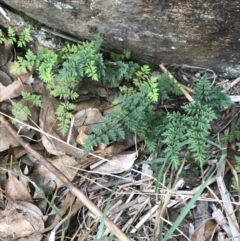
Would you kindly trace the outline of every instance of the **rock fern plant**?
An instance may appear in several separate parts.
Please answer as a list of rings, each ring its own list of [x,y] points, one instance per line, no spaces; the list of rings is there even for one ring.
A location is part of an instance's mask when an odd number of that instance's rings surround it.
[[[100,36],[97,36],[95,41],[87,42],[83,44],[68,44],[62,49],[58,51],[51,50],[46,48],[41,48],[36,55],[30,50],[27,51],[24,57],[18,57],[13,66],[11,72],[18,75],[22,73],[26,73],[28,71],[36,70],[38,73],[41,80],[46,84],[46,88],[50,93],[53,96],[62,100],[62,102],[56,111],[56,116],[59,122],[59,127],[62,133],[65,134],[69,127],[72,117],[73,117],[72,112],[75,106],[71,102],[78,97],[78,93],[75,90],[80,81],[87,79],[90,81],[100,81],[104,84],[110,86],[118,86],[118,81],[125,76],[130,79],[135,70],[139,67],[138,64],[131,63],[127,64],[120,60],[113,62],[103,60],[103,55],[100,51],[100,48],[102,40]],[[21,36],[27,36],[26,33]],[[11,35],[12,39],[15,35]]]
[[[170,79],[167,73],[163,75],[159,78],[150,76],[150,70],[148,66],[144,66],[136,72],[133,82],[134,88],[120,87],[122,94],[113,102],[117,105],[113,110],[109,111],[103,119],[104,124],[100,124],[94,127],[93,134],[89,136],[85,143],[85,148],[86,152],[90,151],[92,147],[104,143],[108,144],[112,141],[128,138],[136,134],[138,138],[144,140],[148,151],[152,152],[157,150],[157,142],[162,142],[164,145],[163,155],[177,168],[179,164],[179,153],[183,148],[187,149],[193,159],[201,166],[202,166],[206,157],[207,141],[210,137],[211,121],[216,118],[222,108],[231,104],[231,100],[217,87],[212,87],[205,74],[198,83],[194,87],[194,95],[193,93],[194,102],[184,105],[179,111],[170,113],[166,115],[160,113],[155,110],[156,105],[160,99],[167,98],[167,94],[180,94],[181,92],[178,86],[174,81]],[[172,88],[168,88],[171,84]]]
[[[221,109],[231,103],[230,99],[216,87],[211,86],[205,74],[194,87],[194,102],[185,105],[178,111],[165,114],[157,110],[160,102],[168,99],[170,95],[180,95],[181,91],[178,85],[170,78],[168,72],[159,77],[151,76],[151,71],[148,65],[139,66],[139,65],[130,61],[124,62],[124,56],[129,59],[129,52],[124,52],[120,57],[112,56],[116,61],[108,61],[104,60],[103,55],[100,51],[101,41],[100,35],[94,41],[81,44],[68,44],[61,50],[55,51],[43,48],[36,55],[29,49],[24,57],[18,57],[11,71],[16,74],[23,73],[30,70],[36,70],[39,74],[40,79],[46,84],[46,88],[53,96],[62,100],[56,112],[56,116],[59,122],[59,127],[63,134],[67,132],[72,118],[72,112],[75,106],[71,103],[79,96],[75,89],[81,80],[86,79],[90,81],[101,81],[103,85],[119,87],[121,93],[117,99],[113,102],[114,106],[103,118],[103,123],[97,125],[93,128],[93,132],[87,139],[84,144],[85,152],[88,153],[96,146],[102,143],[108,144],[112,141],[117,141],[133,137],[135,135],[140,139],[145,141],[147,151],[152,152],[156,151],[160,141],[163,145],[163,154],[176,168],[179,164],[179,152],[184,148],[188,150],[192,157],[196,161],[202,166],[206,156],[207,141],[210,135],[211,125],[211,121],[216,118]],[[41,101],[36,96],[23,94],[24,98],[39,106]],[[119,79],[125,79],[131,83],[126,86],[118,86]],[[9,34],[10,38],[14,40],[15,35],[10,30]],[[14,104],[14,108],[19,110],[21,107]],[[28,110],[22,107],[25,113],[30,114]],[[28,38],[28,34],[24,33],[25,38]]]

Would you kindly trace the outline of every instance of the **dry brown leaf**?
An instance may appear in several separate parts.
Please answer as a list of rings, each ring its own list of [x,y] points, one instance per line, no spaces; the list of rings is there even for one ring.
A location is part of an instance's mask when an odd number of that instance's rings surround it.
[[[18,238],[22,238],[26,236],[30,235],[36,232],[40,231],[44,228],[44,224],[41,211],[34,205],[30,203],[22,202],[17,202],[13,204],[9,203],[8,204],[6,208],[6,209],[0,212],[0,237],[3,238],[9,238],[12,240]],[[35,239],[37,241],[42,239]]]
[[[36,184],[39,187],[43,190],[46,195],[51,194],[55,188],[59,188],[63,186],[63,184],[54,174],[50,172],[47,168],[40,164],[39,164],[37,165],[36,165],[33,171],[33,180]],[[74,159],[66,155],[61,155],[63,156],[55,157],[47,160],[49,161],[56,167],[71,181],[75,176],[77,172],[77,170],[73,168],[77,163]]]
[[[207,221],[201,225],[202,226],[198,228],[194,233],[191,238],[191,241],[204,241],[211,237],[212,236],[217,224],[216,221],[213,220],[209,220]]]
[[[0,147],[0,152],[1,152],[8,149],[10,144],[14,147],[19,146],[19,144],[16,140],[9,132],[6,128],[4,125],[3,127],[0,123],[0,138],[1,142]],[[26,129],[28,128],[23,127],[20,132],[20,135],[30,137],[26,139],[28,141],[33,137],[34,133],[34,131],[32,130]],[[17,128],[21,126],[20,125],[16,125]]]
[[[14,232],[14,238],[18,238],[27,236],[31,234],[35,231],[31,225],[27,220],[23,219],[15,219],[8,223],[0,223],[0,236],[5,238],[6,237],[11,237],[13,234]]]
[[[18,76],[18,78],[20,78],[23,83],[31,84],[34,80],[33,75],[32,77],[33,72],[31,71],[26,72],[28,73],[23,73]]]
[[[87,108],[89,109],[82,110],[75,114],[74,117],[74,125],[77,129],[79,133],[82,131],[86,134],[91,134],[93,126],[97,124],[102,122],[102,115],[100,111],[98,109],[94,108]]]
[[[2,86],[0,89],[0,102],[1,102],[5,100],[14,98],[20,96],[22,91],[24,91],[23,83],[19,78],[16,80],[11,84],[7,86],[8,87]]]
[[[81,145],[83,145],[85,140],[88,138],[88,135],[87,135],[82,131],[81,130],[76,139],[76,141],[77,143]]]
[[[135,144],[134,140],[128,139],[123,141],[113,142],[110,146],[106,146],[108,145],[102,143],[95,148],[94,149],[94,153],[107,158],[115,155],[120,153],[129,148]]]
[[[124,143],[117,142],[112,145],[106,148],[105,147],[104,154],[106,156],[112,156],[120,153],[129,147],[126,147],[126,145],[124,145]]]
[[[8,178],[5,189],[6,193],[14,200],[19,201],[31,201],[32,199],[30,194],[26,186],[19,180],[18,180],[16,176],[10,172],[8,172]]]
[[[8,149],[10,144],[14,147],[18,146],[19,144],[15,139],[9,132],[5,127],[0,124],[0,141],[1,139],[0,152],[1,152]]]
[[[134,162],[136,159],[137,154],[138,153],[130,151],[132,152],[124,152],[120,154],[114,156],[110,159],[99,166],[95,168],[94,167],[94,171],[99,172],[105,174],[112,174],[121,173],[130,169],[134,163]]]

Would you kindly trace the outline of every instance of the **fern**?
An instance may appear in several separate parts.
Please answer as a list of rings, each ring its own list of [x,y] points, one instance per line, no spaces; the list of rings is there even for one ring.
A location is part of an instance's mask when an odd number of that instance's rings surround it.
[[[24,47],[26,46],[26,42],[27,44],[30,40],[30,30],[29,28],[25,28],[21,34],[17,44],[19,48],[20,47]]]
[[[4,36],[2,30],[0,28],[0,43],[1,45],[4,41]]]
[[[183,108],[184,114],[176,113],[172,113],[167,115],[168,124],[166,126],[166,131],[162,134],[163,138],[163,143],[167,145],[164,152],[172,162],[175,167],[177,167],[179,163],[179,148],[181,143],[186,140],[185,146],[186,144],[190,153],[195,161],[201,166],[202,166],[206,157],[207,141],[209,137],[210,133],[211,126],[210,124],[212,120],[216,118],[216,116],[221,109],[216,105],[215,100],[217,103],[222,102],[222,108],[231,103],[230,99],[221,92],[218,88],[210,86],[210,83],[204,75],[201,80],[196,84],[194,88],[194,92],[195,102],[191,104],[185,105]],[[174,153],[170,152],[175,149]]]
[[[39,77],[46,83],[47,83],[47,89],[51,89],[54,87],[53,80],[53,72],[58,63],[58,55],[53,51],[45,48],[41,48],[38,53],[37,57],[35,61],[35,66],[39,73]]]
[[[34,66],[35,66],[35,63],[37,59],[37,57],[30,49],[26,52],[25,59],[22,60],[21,66],[31,71],[32,71]]]
[[[169,98],[169,94],[180,95],[182,95],[182,91],[180,89],[179,85],[175,83],[175,80],[171,78],[170,77],[168,72],[166,72],[162,74],[158,81],[159,85],[158,87],[159,91],[159,97],[161,100],[165,100]]]
[[[93,147],[98,145],[102,142],[106,144],[115,140],[110,133],[114,130],[117,134],[119,131],[122,135],[116,135],[120,140],[123,136],[127,138],[131,137],[135,134],[141,139],[145,140],[147,151],[151,152],[156,149],[156,144],[160,136],[164,129],[164,116],[154,110],[154,103],[158,102],[159,90],[159,78],[150,76],[150,68],[148,65],[144,65],[134,73],[135,77],[133,81],[135,88],[123,86],[120,89],[122,94],[112,103],[116,105],[114,110],[109,111],[103,119],[104,125],[98,124],[93,130],[93,134],[85,141],[84,146],[86,152],[90,151]],[[107,143],[104,141],[108,138]]]
[[[85,152],[90,151],[93,147],[103,143],[107,144],[111,141],[118,140],[131,137],[135,134],[140,138],[145,140],[147,149],[150,152],[156,149],[156,143],[163,128],[162,122],[163,118],[161,114],[154,111],[154,101],[149,94],[149,88],[141,84],[138,91],[133,90],[127,91],[127,88],[122,87],[121,89],[124,95],[120,95],[113,103],[117,106],[112,110],[108,111],[107,115],[103,118],[103,125],[101,124],[97,125],[93,130],[94,134],[90,135],[88,139],[84,142]],[[154,125],[155,122],[159,122],[159,126]],[[115,132],[115,136],[113,139],[113,135],[110,134]],[[109,140],[106,143],[105,140]]]
[[[202,166],[205,160],[206,156],[206,152],[207,146],[206,142],[209,137],[211,127],[210,124],[211,121],[216,118],[216,116],[212,108],[207,105],[203,105],[198,102],[193,103],[195,104],[190,104],[183,107],[183,108],[187,114],[187,117],[185,121],[187,126],[189,127],[186,133],[186,138],[188,139],[189,143],[189,150],[196,162],[201,166]]]
[[[128,61],[128,66],[127,70],[124,75],[124,79],[129,80],[131,80],[133,77],[136,71],[140,68],[139,64],[135,63],[131,61],[129,63]]]
[[[23,63],[24,59],[21,57],[17,57],[17,59],[12,66],[10,70],[11,73],[14,74],[18,75],[22,74],[27,73],[27,69],[24,65]]]
[[[85,75],[93,80],[98,81],[97,68],[95,65],[95,61],[91,61],[86,65],[85,70]]]
[[[16,124],[17,123],[16,119],[17,121],[18,120],[22,121],[25,117],[26,116],[31,116],[31,113],[28,107],[23,105],[24,104],[20,103],[12,102],[12,112],[13,116],[16,120],[15,120],[12,121],[13,124]]]
[[[13,45],[16,41],[16,35],[14,31],[11,27],[9,27],[7,32],[8,36],[8,43],[9,45]]]
[[[12,112],[13,116],[16,120],[20,120],[21,122],[27,115],[27,117],[31,116],[31,112],[29,108],[21,103],[12,102]],[[33,105],[40,107],[42,106],[42,102],[41,101],[40,96],[28,93],[23,91],[22,94],[23,98],[28,101]],[[16,124],[16,121],[13,121],[13,124]]]
[[[110,85],[110,87],[117,87],[118,85],[118,81],[122,79],[124,75],[127,71],[128,67],[127,64],[126,64],[121,61],[117,61],[116,63],[110,63],[106,64],[105,73],[102,77],[101,80],[104,85]]]
[[[198,100],[200,103],[204,105],[205,104],[211,106],[211,107],[215,113],[217,113],[225,107],[231,104],[232,104],[232,102],[230,98],[221,91],[220,87],[211,87],[211,86],[206,74],[200,79],[202,80],[195,85],[194,89],[194,93],[193,96],[194,100]]]
[[[125,60],[129,60],[131,57],[131,52],[128,50],[123,50],[122,54],[111,53],[111,55],[110,55],[112,59],[112,60],[116,61],[120,61],[120,60],[124,61]]]
[[[175,167],[179,165],[179,159],[180,143],[184,141],[186,139],[186,135],[187,127],[184,122],[185,122],[184,119],[185,115],[182,115],[178,112],[174,112],[172,113],[167,115],[166,119],[167,123],[164,133],[162,133],[163,140],[162,141],[165,145],[166,143],[166,148],[164,149],[164,153],[172,162]]]
[[[30,102],[35,106],[40,107],[42,106],[42,102],[41,101],[40,96],[28,93],[29,92],[22,92],[22,95],[24,99]]]
[[[67,131],[71,122],[71,120],[73,116],[72,111],[73,111],[75,107],[76,106],[68,102],[64,103],[61,103],[58,107],[55,113],[58,121],[59,121],[59,123],[58,125],[62,133],[65,134]]]
[[[231,129],[228,135],[220,135],[220,138],[221,142],[226,143],[232,143],[234,141],[240,141],[240,122],[239,120],[236,124],[232,124],[231,127]]]
[[[119,87],[122,94],[112,103],[117,106],[112,110],[107,112],[107,114],[103,119],[103,123],[96,126],[93,130],[93,134],[85,141],[84,145],[86,153],[94,147],[102,143],[108,144],[112,141],[131,137],[135,134],[146,142],[147,151],[152,152],[156,150],[156,143],[161,139],[163,144],[166,146],[163,153],[172,163],[175,168],[180,164],[179,153],[183,148],[187,148],[193,159],[202,167],[206,156],[207,143],[210,133],[211,125],[211,121],[216,118],[217,113],[220,109],[215,106],[215,101],[219,102],[223,103],[221,107],[231,103],[228,97],[223,97],[218,88],[211,88],[209,81],[204,76],[194,88],[195,98],[195,102],[184,106],[180,112],[169,113],[165,116],[155,111],[154,106],[158,99],[159,94],[162,89],[168,93],[176,94],[180,94],[178,85],[172,80],[167,78],[167,74],[159,78],[150,76],[150,68],[147,66],[142,66],[136,73],[133,81],[134,87],[129,88],[125,86]],[[203,100],[215,99],[213,101],[203,101]],[[217,93],[217,97],[210,97]],[[119,136],[118,132],[123,134]],[[169,87],[169,82],[172,87]]]
[[[141,67],[140,70],[135,73],[136,77],[133,80],[133,82],[136,87],[140,87],[145,81],[146,83],[146,80],[148,80],[150,72],[150,67],[147,65],[145,65]]]

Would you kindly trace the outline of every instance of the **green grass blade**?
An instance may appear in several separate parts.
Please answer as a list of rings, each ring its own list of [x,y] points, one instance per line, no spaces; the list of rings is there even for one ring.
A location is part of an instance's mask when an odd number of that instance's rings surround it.
[[[167,241],[179,225],[188,213],[189,211],[197,200],[198,198],[201,194],[208,184],[209,181],[212,177],[217,169],[217,168],[225,158],[226,156],[226,154],[222,154],[222,155],[218,164],[215,170],[214,171],[202,185],[185,207],[181,213],[173,224],[172,226],[164,238],[163,241]]]
[[[173,155],[171,154],[178,150],[180,150],[183,146],[187,145],[189,141],[187,140],[186,140],[182,142],[177,145],[172,151],[172,152],[168,154],[168,157],[164,158],[162,158],[163,164],[159,173],[157,177],[156,185],[155,188],[155,192],[157,192],[159,185],[159,184],[162,179],[163,173],[165,169],[166,165],[168,162],[169,156]]]
[[[97,236],[97,240],[99,239],[101,240],[103,232],[104,225],[105,223],[105,218],[106,220],[108,209],[109,211],[110,201],[112,200],[112,196],[114,195],[116,188],[118,184],[118,182],[112,191],[109,197],[105,208],[104,209],[104,210],[101,220],[98,230]]]

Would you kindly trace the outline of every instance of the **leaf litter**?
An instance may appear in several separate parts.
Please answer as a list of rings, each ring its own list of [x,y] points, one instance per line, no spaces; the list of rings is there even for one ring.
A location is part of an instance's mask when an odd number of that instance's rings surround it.
[[[74,130],[70,136],[63,136],[58,132],[55,110],[58,103],[56,99],[47,95],[37,78],[32,78],[30,71],[26,76],[20,75],[14,79],[1,69],[2,82],[0,92],[1,114],[9,116],[9,110],[4,109],[5,102],[10,99],[21,100],[21,90],[42,93],[42,108],[36,116],[34,122],[26,118],[25,123],[28,128],[24,133],[21,124],[14,126],[28,143],[36,149],[77,187],[98,207],[103,210],[112,191],[117,186],[116,190],[108,208],[108,216],[123,232],[132,234],[131,240],[153,240],[161,225],[162,236],[164,237],[183,211],[187,203],[198,191],[201,186],[201,178],[204,172],[205,181],[216,166],[216,162],[204,166],[200,172],[184,164],[177,173],[170,168],[163,175],[163,182],[156,188],[156,178],[148,163],[152,161],[164,162],[142,152],[141,140],[130,140],[98,146],[91,155],[85,156],[82,150],[76,147],[77,143],[81,145],[90,133],[93,126],[101,121],[102,114],[109,104],[116,96],[116,91],[106,91],[104,87],[83,85],[80,89],[85,91],[75,110]],[[1,193],[0,198],[1,203],[0,216],[0,237],[13,240],[42,240],[44,235],[54,230],[53,235],[57,240],[66,229],[68,237],[74,237],[78,240],[95,240],[100,219],[83,205],[50,170],[32,158],[30,154],[21,150],[20,145],[1,123],[0,132],[1,143],[0,148],[0,159],[2,166],[0,176]],[[204,192],[198,197],[196,202],[182,220],[169,240],[185,240],[200,241],[209,239],[232,238],[239,241],[239,225],[237,221],[239,216],[238,202],[234,195],[228,194],[231,187],[231,178],[228,171],[234,172],[236,165],[235,156],[236,152],[227,162],[227,166],[218,167],[217,175],[213,176]],[[193,71],[190,65],[188,70],[179,68],[179,72],[174,72],[191,93],[191,85],[204,70]],[[236,114],[233,108],[224,111],[222,117],[216,121],[223,122],[215,133],[227,132]],[[239,102],[239,78],[232,82],[228,80],[218,81],[229,94],[230,92],[235,102]],[[8,45],[2,51],[5,68],[10,68],[9,60],[13,59]],[[112,237],[113,233],[108,228],[104,228],[103,235]],[[10,145],[12,145],[12,151],[7,154]],[[33,82],[35,87],[30,87],[29,82]],[[100,98],[105,98],[105,102],[101,102]],[[68,222],[61,222],[65,217]],[[162,70],[166,71],[165,67],[161,66]],[[237,147],[232,146],[234,152]]]

